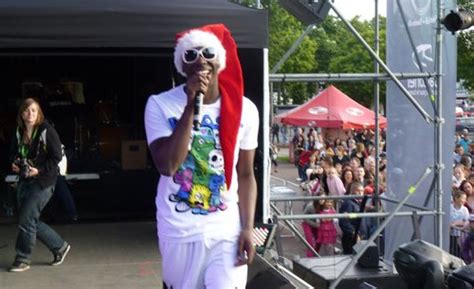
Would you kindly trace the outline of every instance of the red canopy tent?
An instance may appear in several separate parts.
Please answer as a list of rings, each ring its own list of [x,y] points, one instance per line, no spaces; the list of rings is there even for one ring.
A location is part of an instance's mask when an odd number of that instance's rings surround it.
[[[322,91],[317,95],[305,103],[289,111],[276,116],[276,120],[284,124],[288,124],[298,126],[302,126],[328,128],[351,129],[375,128],[375,113],[371,110],[361,105],[332,85]],[[385,128],[387,124],[386,118],[380,115],[379,118],[379,128]]]

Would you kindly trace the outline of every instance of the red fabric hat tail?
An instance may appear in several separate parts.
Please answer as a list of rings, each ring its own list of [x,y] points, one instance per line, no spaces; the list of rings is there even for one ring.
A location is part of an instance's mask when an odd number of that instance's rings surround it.
[[[243,93],[244,89],[242,71],[237,52],[237,47],[235,42],[230,33],[230,31],[226,29],[224,25],[220,25],[225,29],[222,29],[222,37],[218,36],[226,50],[227,55],[226,60],[226,67],[219,75],[219,87],[222,99],[221,102],[220,127],[220,140],[223,150],[225,173],[227,187],[230,188],[232,177],[234,158],[234,151],[237,140],[237,135],[240,127],[243,101]]]

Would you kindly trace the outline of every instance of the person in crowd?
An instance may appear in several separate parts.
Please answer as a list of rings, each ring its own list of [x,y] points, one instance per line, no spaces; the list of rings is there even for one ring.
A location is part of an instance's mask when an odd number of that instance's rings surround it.
[[[469,213],[467,209],[464,205],[466,202],[466,193],[458,189],[454,191],[453,197],[453,201],[451,205],[450,218],[450,240],[449,253],[454,255],[460,257],[460,242],[461,230],[468,226],[469,218]]]
[[[453,157],[454,159],[454,164],[456,164],[460,163],[461,158],[464,154],[465,156],[465,151],[463,146],[461,144],[457,143],[455,146]]]
[[[453,170],[453,177],[452,179],[454,188],[459,188],[463,180],[464,182],[465,178],[465,170],[464,165],[460,164],[459,164],[455,166]]]
[[[463,242],[462,247],[462,258],[468,265],[474,262],[474,214],[471,214],[469,218],[469,229],[466,237]]]
[[[338,176],[341,178],[342,176],[343,165],[340,163],[336,163],[334,166],[336,170]]]
[[[15,246],[16,252],[15,260],[9,270],[11,272],[23,272],[30,268],[33,251],[37,238],[53,253],[53,266],[62,264],[69,251],[71,246],[49,226],[40,219],[41,212],[53,194],[58,172],[58,164],[61,159],[61,143],[58,135],[54,128],[45,120],[42,110],[38,102],[32,98],[26,98],[21,104],[18,111],[16,132],[12,141],[10,153],[11,168],[14,173],[19,174],[19,179],[17,187],[19,229]]]
[[[464,151],[464,153],[469,153],[470,151],[469,147],[471,143],[471,139],[470,141],[468,132],[463,132],[461,135],[461,139],[459,140],[457,144],[461,145],[463,147]]]
[[[349,168],[347,168],[343,170],[341,179],[345,188],[345,189],[348,193],[350,184],[354,181],[354,175],[353,171]]]
[[[306,241],[319,253],[320,244],[316,242],[317,238],[319,224],[317,220],[311,219],[305,219],[302,223],[303,230]],[[305,215],[320,214],[324,200],[314,200],[314,201],[307,203],[304,208],[303,212]],[[313,257],[315,256],[311,250],[307,249],[306,252],[307,257]],[[323,196],[325,193],[321,192],[316,195]]]
[[[275,144],[270,144],[270,156],[271,162],[273,166],[273,170],[275,173],[278,172],[278,162],[277,162],[279,150],[278,146]]]
[[[360,220],[354,219],[342,218],[339,222],[340,227],[342,231],[342,236],[341,241],[343,250],[343,254],[352,254],[352,248],[355,243],[354,240],[360,239],[359,235],[356,231],[356,228],[360,222]],[[359,213],[360,209],[360,199],[345,199],[342,203],[339,212],[342,213]],[[364,188],[362,183],[356,181],[351,183],[349,194],[356,196],[360,196],[364,194]]]
[[[355,172],[356,169],[360,167],[361,167],[360,159],[354,156],[355,157],[351,157],[350,164],[350,166],[353,172]]]
[[[340,137],[336,137],[333,143],[333,147],[336,148],[339,146],[342,146],[343,148],[344,154],[347,148],[347,142],[342,140]]]
[[[470,214],[474,213],[474,198],[473,185],[468,180],[464,180],[465,181],[462,181],[459,187],[459,189],[466,193],[466,197],[467,195],[466,201],[464,205],[468,210]]]
[[[319,193],[321,189],[322,183],[322,179],[324,172],[323,168],[318,164],[317,163],[315,167],[308,175],[308,181],[302,184],[303,190],[307,190],[310,195],[315,195]]]
[[[322,169],[318,162],[319,160],[319,151],[317,150],[313,151],[309,157],[309,160],[305,168],[306,178],[308,180],[312,180],[314,175],[316,178],[316,175],[322,171]]]
[[[308,136],[307,141],[308,139],[306,146],[306,150],[311,150],[311,151],[315,150],[315,147],[316,141],[315,137],[313,133],[308,133]]]
[[[292,145],[294,160],[295,166],[298,166],[299,159],[300,155],[305,149],[305,145],[306,143],[303,131],[303,129],[297,126],[295,134],[293,137],[292,141]]]
[[[333,196],[341,196],[345,194],[346,192],[344,185],[342,181],[338,175],[336,169],[332,166],[327,169],[326,175],[327,173],[327,183],[328,195]]]
[[[276,122],[275,121],[272,125],[271,129],[272,135],[272,143],[275,144],[279,144],[280,142],[279,138],[280,128],[279,124]]]
[[[281,127],[281,132],[283,144],[287,145],[288,143],[288,129],[286,124],[283,124]]]
[[[352,154],[351,157],[355,157],[359,159],[361,168],[362,167],[364,167],[364,162],[367,155],[364,143],[360,142],[359,141],[356,145],[356,149],[355,150]]]
[[[174,63],[178,72],[186,78],[185,83],[157,95],[150,95],[145,108],[145,127],[148,145],[155,165],[160,175],[156,197],[158,238],[162,261],[162,274],[165,288],[181,289],[196,288],[245,288],[247,276],[247,266],[254,258],[253,234],[257,189],[254,171],[254,160],[259,128],[258,110],[250,100],[243,96],[243,77],[235,42],[229,30],[222,24],[211,24],[178,33],[174,54]],[[203,106],[196,100],[203,96]]]
[[[338,218],[325,218],[317,220],[319,224],[317,231],[317,236],[316,243],[320,245],[319,252],[321,256],[327,256],[334,255],[335,246],[337,241],[337,231],[336,226],[338,226]],[[320,214],[335,214],[334,201],[330,199],[323,200],[321,207]]]
[[[320,164],[323,169],[323,174],[321,178],[321,185],[324,191],[327,192],[328,192],[328,182],[327,177],[328,179],[327,173],[332,166],[333,168],[332,159],[332,158],[328,156],[324,156],[326,157],[322,157],[320,161]]]
[[[347,140],[347,155],[353,157],[351,156],[355,153],[356,149],[356,141],[352,138],[351,138]]]
[[[305,182],[308,180],[307,177],[306,170],[310,161],[310,159],[313,154],[313,152],[309,150],[305,150],[300,154],[298,164],[297,163],[298,176],[297,181],[301,182]]]
[[[474,184],[474,173],[469,173],[471,174],[468,174],[466,179],[472,184],[470,185]]]
[[[324,146],[321,150],[321,155],[323,156],[327,156],[332,158],[335,154],[335,153],[331,145],[327,140],[325,143],[324,141]]]
[[[363,184],[363,186],[365,186],[367,185],[367,181],[365,177],[366,173],[364,168],[363,167],[359,167],[354,170],[354,180]]]
[[[459,163],[463,165],[464,167],[466,177],[467,176],[471,173],[472,165],[472,159],[470,155],[462,155]]]
[[[351,162],[350,161],[349,157],[345,154],[345,150],[343,146],[341,145],[339,145],[335,147],[335,155],[331,158],[333,158],[333,164],[335,165],[339,163],[339,164],[343,164]]]
[[[315,141],[314,149],[322,150],[324,147],[324,139],[323,134],[319,133],[315,130],[314,129],[313,133]]]

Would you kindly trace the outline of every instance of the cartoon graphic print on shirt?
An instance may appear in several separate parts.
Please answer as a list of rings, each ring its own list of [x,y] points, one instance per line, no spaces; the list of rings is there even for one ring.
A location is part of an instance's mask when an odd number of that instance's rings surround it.
[[[221,193],[226,191],[225,177],[224,172],[224,161],[219,139],[219,133],[218,118],[214,123],[209,115],[204,115],[199,131],[193,131],[191,146],[185,161],[175,175],[173,179],[175,183],[180,185],[179,190],[174,194],[170,195],[169,200],[177,203],[175,209],[179,212],[184,212],[191,209],[192,213],[204,215],[218,210],[216,209],[225,210],[228,206],[221,201]],[[173,130],[177,122],[175,118],[168,120]]]

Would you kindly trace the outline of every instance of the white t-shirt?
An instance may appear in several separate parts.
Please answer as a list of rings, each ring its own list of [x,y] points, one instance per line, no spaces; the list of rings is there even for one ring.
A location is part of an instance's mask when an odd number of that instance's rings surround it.
[[[241,123],[234,153],[234,162],[231,186],[227,190],[225,180],[223,155],[220,145],[218,123],[221,103],[220,99],[216,102],[202,107],[201,129],[197,132],[193,131],[188,154],[185,161],[175,175],[171,177],[161,175],[158,185],[156,198],[158,235],[161,240],[180,242],[188,242],[202,239],[204,234],[207,238],[217,237],[223,239],[235,240],[240,232],[241,225],[238,207],[237,180],[236,166],[240,149],[245,150],[255,149],[258,145],[257,141],[259,124],[258,111],[255,105],[248,99],[244,97],[242,110]],[[145,126],[148,145],[157,139],[171,135],[176,124],[183,112],[187,101],[187,97],[184,91],[184,84],[165,92],[149,97],[145,110]]]
[[[452,222],[461,220],[465,221],[469,220],[469,213],[468,209],[464,206],[461,206],[458,210],[452,203],[451,205],[450,220],[451,224]],[[460,236],[461,232],[460,228],[457,228],[451,227],[451,231],[450,235],[453,236]]]

